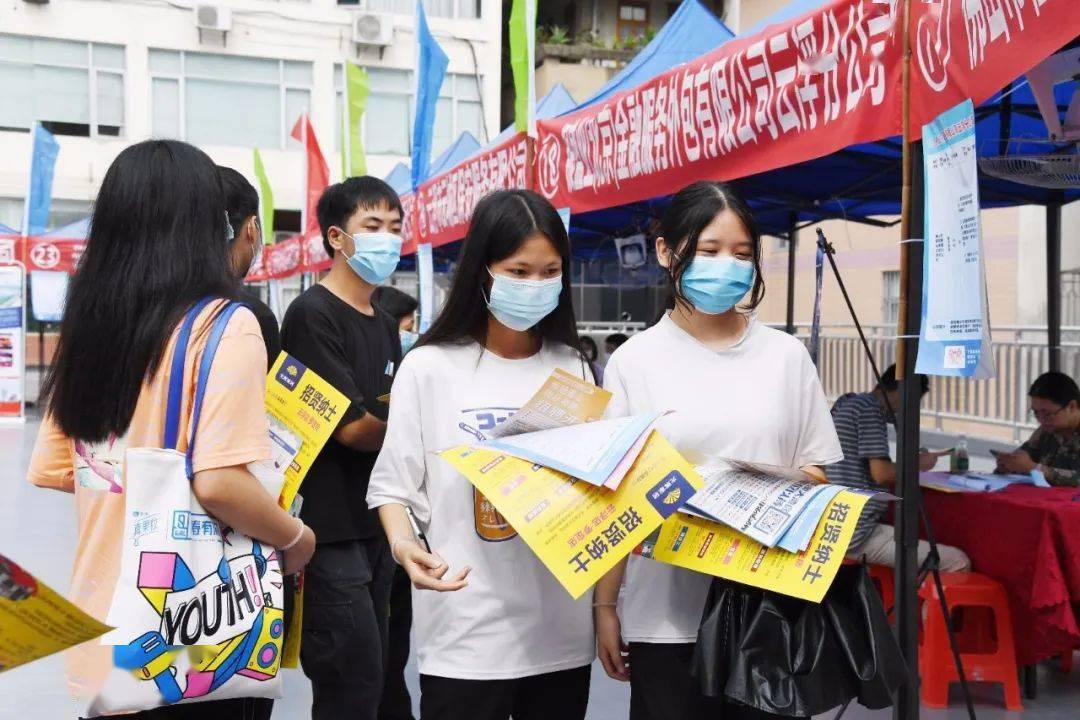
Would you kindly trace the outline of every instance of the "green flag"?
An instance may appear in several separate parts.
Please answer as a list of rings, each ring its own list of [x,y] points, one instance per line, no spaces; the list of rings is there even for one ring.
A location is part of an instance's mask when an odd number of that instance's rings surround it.
[[[535,42],[536,20],[536,0],[513,0],[509,23],[510,61],[513,74],[515,91],[515,126],[518,132],[527,132],[531,135],[535,135]]]
[[[260,207],[260,224],[262,231],[264,245],[272,245],[274,241],[273,227],[274,217],[274,203],[272,191],[257,147],[254,151],[254,170],[259,187]]]
[[[364,69],[346,60],[345,65],[345,86],[343,108],[343,117],[342,170],[344,178],[366,174],[366,158],[363,147],[361,132],[361,119],[365,110],[369,91],[369,78]]]

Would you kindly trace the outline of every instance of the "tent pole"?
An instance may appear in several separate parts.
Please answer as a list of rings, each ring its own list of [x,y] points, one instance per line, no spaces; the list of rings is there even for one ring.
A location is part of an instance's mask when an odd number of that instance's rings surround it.
[[[788,238],[787,296],[786,315],[786,332],[792,335],[796,332],[794,316],[795,290],[795,272],[796,266],[797,236],[798,232],[797,227],[798,217],[797,213],[792,213],[790,223]]]
[[[1061,235],[1063,193],[1057,191],[1046,209],[1047,320],[1048,338],[1049,371],[1060,371],[1061,365],[1060,359],[1061,351]]]
[[[897,422],[898,489],[901,499],[895,525],[896,552],[895,561],[896,577],[895,614],[899,646],[905,659],[909,681],[898,690],[893,713],[894,720],[919,720],[918,629],[918,601],[916,589],[918,533],[918,457],[921,390],[919,382],[913,377],[914,359],[917,353],[917,341],[910,336],[918,334],[921,321],[922,273],[922,243],[901,242],[899,336],[896,349],[896,376],[900,383],[900,410]],[[918,237],[923,233],[924,191],[922,180],[921,143],[912,143],[910,120],[911,49],[910,40],[911,0],[903,0],[901,17],[904,59],[902,69],[902,191],[901,238],[907,240]]]

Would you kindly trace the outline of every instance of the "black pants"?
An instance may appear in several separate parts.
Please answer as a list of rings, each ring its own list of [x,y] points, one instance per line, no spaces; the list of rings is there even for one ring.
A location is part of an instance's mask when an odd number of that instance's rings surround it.
[[[782,717],[723,699],[704,696],[691,672],[691,662],[694,651],[694,643],[661,644],[633,642],[629,651],[631,695],[629,720],[774,720]]]
[[[404,678],[404,674],[410,651],[410,635],[412,623],[411,582],[407,574],[400,566],[394,572],[389,601],[389,645],[383,692],[378,714],[379,720],[413,720],[411,699]]]
[[[583,720],[587,708],[591,671],[590,665],[585,667],[511,680],[465,680],[421,675],[421,720],[508,720],[511,716],[516,720]]]
[[[169,706],[122,716],[126,720],[270,720],[273,707],[273,699],[243,698]],[[95,720],[111,720],[108,718],[102,717]]]
[[[387,616],[391,583],[395,566],[384,538],[319,544],[305,572],[304,608],[301,653],[301,662],[305,675],[311,680],[313,693],[312,720],[375,720],[382,693],[388,631]]]

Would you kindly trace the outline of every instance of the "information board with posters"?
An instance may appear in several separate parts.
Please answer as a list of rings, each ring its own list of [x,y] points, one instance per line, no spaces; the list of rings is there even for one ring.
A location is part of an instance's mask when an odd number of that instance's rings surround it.
[[[25,270],[20,263],[0,265],[0,420],[22,421],[24,414],[25,392],[25,323],[26,313]]]

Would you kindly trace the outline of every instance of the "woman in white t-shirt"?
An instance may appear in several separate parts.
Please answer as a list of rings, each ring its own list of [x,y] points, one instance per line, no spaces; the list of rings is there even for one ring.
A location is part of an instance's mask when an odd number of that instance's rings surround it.
[[[613,416],[672,410],[658,429],[692,462],[698,464],[719,457],[798,468],[817,478],[824,478],[821,466],[843,458],[817,373],[803,345],[795,338],[759,323],[751,312],[763,300],[764,286],[760,269],[760,235],[749,207],[723,183],[697,182],[676,194],[661,221],[662,235],[656,239],[657,258],[671,278],[675,308],[651,328],[631,338],[611,357],[605,372],[605,388],[614,393],[608,411]],[[711,577],[634,556],[599,582],[595,594],[595,616],[599,656],[609,676],[631,683],[631,720],[766,718],[772,715],[730,701],[704,697],[690,671],[691,663]],[[618,601],[625,568],[625,589]]]
[[[447,301],[432,327],[404,359],[393,384],[386,439],[371,476],[367,501],[378,510],[394,556],[413,582],[414,626],[421,679],[421,714],[424,720],[477,720],[582,719],[585,714],[595,647],[589,594],[575,602],[493,507],[451,465],[433,453],[462,443],[479,441],[534,394],[557,367],[585,378],[588,372],[579,351],[569,280],[570,247],[565,227],[552,205],[532,191],[496,191],[477,203]],[[430,553],[412,530],[407,512],[413,512],[432,549]]]

